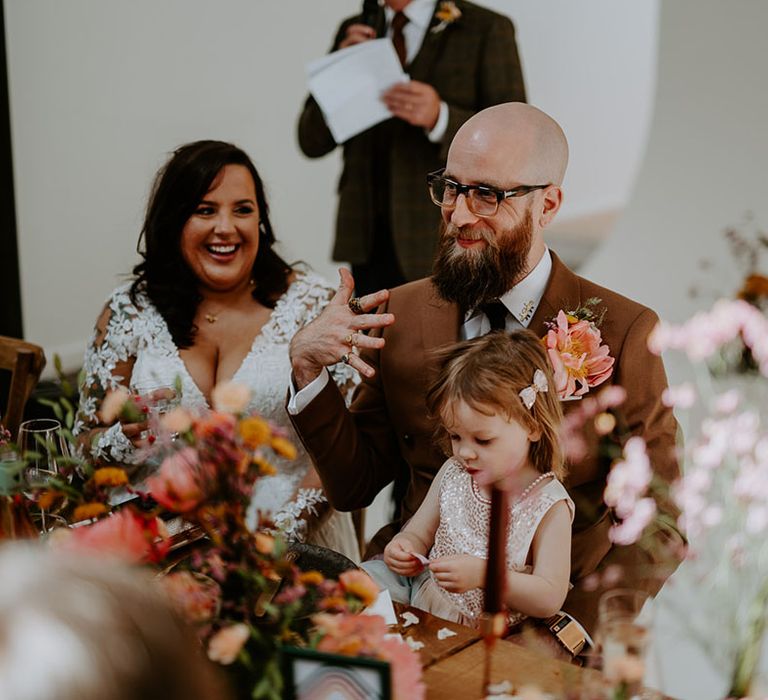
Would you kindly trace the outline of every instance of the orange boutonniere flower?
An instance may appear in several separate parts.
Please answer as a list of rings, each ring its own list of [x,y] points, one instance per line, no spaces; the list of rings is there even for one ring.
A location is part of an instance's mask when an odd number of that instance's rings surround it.
[[[439,24],[435,25],[431,30],[432,33],[438,33],[443,31],[446,27],[460,19],[463,14],[452,0],[444,0],[440,4],[438,9],[435,14],[436,18],[440,20]]]
[[[602,319],[602,314],[598,317],[591,308],[600,303],[600,299],[590,299],[581,307],[573,311],[560,310],[554,320],[548,323],[549,330],[542,340],[553,368],[556,389],[561,400],[581,397],[591,389],[603,383],[610,377],[615,360],[610,355],[608,346],[604,344],[598,327]]]

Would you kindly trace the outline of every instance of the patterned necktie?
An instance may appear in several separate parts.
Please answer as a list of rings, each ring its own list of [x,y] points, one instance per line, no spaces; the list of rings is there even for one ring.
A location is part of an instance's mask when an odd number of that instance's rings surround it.
[[[403,12],[397,11],[394,16],[391,23],[392,33],[391,39],[399,59],[402,66],[405,67],[406,63],[406,52],[405,39],[403,29],[409,20]]]
[[[490,322],[491,330],[504,330],[506,327],[506,318],[508,313],[508,309],[499,299],[491,302],[481,305],[480,310],[486,315]]]

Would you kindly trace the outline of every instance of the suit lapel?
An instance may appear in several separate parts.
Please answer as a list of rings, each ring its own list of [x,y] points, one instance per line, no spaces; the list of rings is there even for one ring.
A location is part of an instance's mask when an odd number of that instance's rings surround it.
[[[419,51],[406,69],[412,79],[428,83],[434,67],[442,52],[446,35],[455,30],[455,26],[449,25],[436,34],[433,30],[440,22],[436,14],[440,2],[436,2],[432,17]]]
[[[442,346],[457,342],[460,338],[460,326],[459,309],[457,305],[446,301],[439,297],[434,286],[429,284],[427,304],[421,305],[422,334],[425,353]]]
[[[546,323],[552,320],[561,309],[575,309],[582,303],[579,278],[563,263],[555,253],[550,250],[552,261],[552,270],[543,296],[528,327],[540,337],[547,333]]]

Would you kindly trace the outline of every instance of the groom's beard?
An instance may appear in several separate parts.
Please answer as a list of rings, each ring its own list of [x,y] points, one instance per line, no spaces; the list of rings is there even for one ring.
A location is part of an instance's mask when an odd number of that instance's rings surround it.
[[[532,214],[529,209],[522,221],[515,227],[498,236],[488,228],[460,228],[442,222],[439,248],[433,267],[432,279],[441,297],[447,301],[457,303],[464,312],[475,308],[479,305],[499,298],[528,272],[528,255],[532,241]],[[479,250],[461,248],[455,240],[461,234],[461,238],[483,239],[487,245]]]

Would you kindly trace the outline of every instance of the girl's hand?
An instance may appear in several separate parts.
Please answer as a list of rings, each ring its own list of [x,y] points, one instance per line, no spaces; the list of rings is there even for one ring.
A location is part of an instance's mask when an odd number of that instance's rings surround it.
[[[384,560],[388,567],[395,573],[402,576],[411,577],[418,575],[422,571],[424,567],[411,553],[416,551],[414,544],[407,538],[397,536],[390,541],[384,551]]]
[[[482,587],[485,579],[486,560],[468,554],[454,554],[435,559],[430,562],[430,569],[437,583],[446,590],[453,593],[462,593],[472,589]]]

